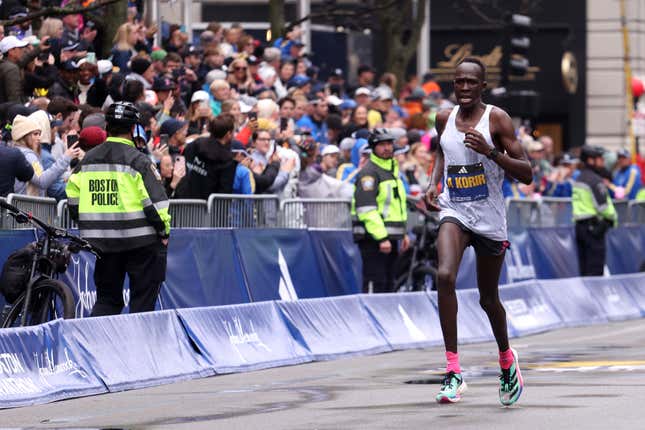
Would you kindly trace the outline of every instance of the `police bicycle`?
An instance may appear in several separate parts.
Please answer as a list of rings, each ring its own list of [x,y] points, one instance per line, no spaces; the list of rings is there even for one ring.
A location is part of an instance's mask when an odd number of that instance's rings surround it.
[[[5,307],[0,322],[1,328],[35,325],[59,318],[75,318],[75,302],[71,289],[65,284],[57,279],[58,275],[65,272],[72,254],[82,250],[90,252],[99,257],[97,250],[85,240],[68,232],[64,229],[56,228],[0,199],[0,204],[18,224],[31,224],[43,235],[39,240],[18,251],[11,256],[3,269],[3,279],[8,272],[12,273],[10,286],[5,283],[0,288],[10,304]]]
[[[421,224],[416,226],[412,230],[416,237],[414,243],[406,252],[399,255],[395,264],[395,291],[401,292],[424,291],[428,288],[429,280],[432,284],[430,289],[437,290],[437,277],[438,257],[436,245],[438,234],[438,220],[436,215],[427,210],[422,199],[418,200],[412,205],[412,199],[408,196],[408,206],[411,210],[420,214]]]

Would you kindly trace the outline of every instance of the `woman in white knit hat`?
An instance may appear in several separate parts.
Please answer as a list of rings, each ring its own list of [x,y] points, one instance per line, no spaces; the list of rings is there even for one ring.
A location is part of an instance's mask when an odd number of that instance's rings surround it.
[[[12,139],[15,145],[24,155],[27,160],[34,170],[34,175],[29,182],[24,182],[16,181],[14,187],[14,192],[18,194],[24,194],[45,197],[47,188],[63,174],[69,166],[71,160],[79,156],[81,151],[78,147],[78,143],[67,149],[62,157],[57,160],[56,163],[46,170],[43,169],[40,158],[41,150],[41,135],[42,131],[38,123],[32,119],[21,115],[17,115],[14,120],[12,126]]]

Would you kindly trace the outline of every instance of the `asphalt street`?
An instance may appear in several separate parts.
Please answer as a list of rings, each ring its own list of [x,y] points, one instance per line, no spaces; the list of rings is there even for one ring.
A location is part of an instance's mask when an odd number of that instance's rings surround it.
[[[462,365],[469,388],[460,404],[439,405],[434,402],[443,363],[443,348],[404,351],[365,357],[359,357],[215,377],[132,391],[63,401],[45,405],[0,411],[0,428],[169,429],[541,429],[645,429],[645,319],[604,325],[560,330],[514,340],[512,344],[518,350],[526,384],[525,391],[518,404],[509,408],[500,407],[497,395],[497,351],[492,343],[468,345],[461,348]]]

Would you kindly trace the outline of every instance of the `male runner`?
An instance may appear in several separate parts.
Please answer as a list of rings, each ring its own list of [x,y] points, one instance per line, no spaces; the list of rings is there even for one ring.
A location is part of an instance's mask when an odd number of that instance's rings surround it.
[[[440,225],[437,244],[439,261],[438,274],[438,305],[447,358],[447,372],[436,400],[441,403],[458,402],[466,388],[461,372],[457,347],[457,302],[455,288],[457,273],[465,248],[472,245],[475,250],[476,258],[477,280],[481,305],[488,317],[498,346],[501,370],[499,394],[502,405],[511,405],[517,401],[522,391],[523,383],[515,351],[509,347],[505,310],[498,297],[498,281],[506,249],[509,245],[507,238],[505,204],[502,192],[502,182],[506,174],[526,184],[532,181],[531,167],[515,137],[513,124],[508,114],[502,109],[482,103],[481,96],[486,86],[486,69],[479,59],[467,57],[458,64],[454,77],[454,89],[458,104],[451,110],[438,112],[436,123],[440,144],[426,199],[430,209],[440,211]],[[443,192],[437,197],[437,186],[443,179]]]

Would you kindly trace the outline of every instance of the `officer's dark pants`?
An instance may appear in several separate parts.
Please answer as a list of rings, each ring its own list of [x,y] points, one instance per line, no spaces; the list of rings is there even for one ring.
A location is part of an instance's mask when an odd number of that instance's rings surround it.
[[[363,239],[358,242],[358,246],[361,253],[363,265],[363,293],[369,292],[369,284],[372,283],[374,293],[385,293],[394,291],[394,267],[396,259],[398,255],[398,241],[391,241],[392,247],[392,251],[388,254],[380,253],[378,242],[371,239]]]
[[[165,279],[167,252],[167,247],[160,242],[151,245],[118,253],[103,253],[96,263],[94,274],[94,280],[97,292],[97,300],[90,316],[98,316],[120,314],[124,306],[123,288],[126,272],[129,278],[130,298],[129,303],[130,313],[153,311],[160,290],[161,284]]]
[[[599,276],[603,275],[606,253],[605,235],[609,228],[609,222],[594,219],[575,222],[575,228],[580,272],[581,276]]]

